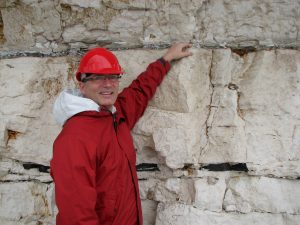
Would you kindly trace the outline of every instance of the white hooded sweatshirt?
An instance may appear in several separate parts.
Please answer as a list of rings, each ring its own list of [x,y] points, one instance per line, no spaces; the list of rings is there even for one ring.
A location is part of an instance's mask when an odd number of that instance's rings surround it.
[[[79,89],[66,89],[60,93],[54,104],[53,110],[53,114],[56,121],[59,125],[63,126],[66,121],[73,116],[81,112],[88,111],[100,111],[100,108],[98,104],[92,100],[88,98],[83,97],[83,96]],[[115,107],[112,108],[112,114],[116,111]]]

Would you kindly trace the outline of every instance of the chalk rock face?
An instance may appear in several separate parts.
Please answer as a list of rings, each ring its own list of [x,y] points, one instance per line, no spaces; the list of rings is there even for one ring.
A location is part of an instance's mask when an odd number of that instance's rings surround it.
[[[59,40],[62,33],[61,20],[62,19],[60,14],[57,10],[54,1],[45,1],[41,2],[37,1],[22,1],[18,2],[14,1],[6,1],[6,5],[4,5],[1,11],[3,23],[5,27],[3,31],[4,36],[5,40],[5,45],[12,47],[13,50],[18,48],[22,49],[31,48],[44,49],[49,48],[56,48],[57,45],[55,40]]]
[[[256,224],[260,225],[269,224],[273,224],[277,225],[286,224],[292,225],[298,223],[295,223],[300,217],[299,215],[287,215],[263,213],[256,213],[256,212],[244,214],[230,213],[217,213],[209,211],[200,210],[191,206],[187,206],[182,204],[167,204],[159,203],[158,208],[156,223],[158,225],[166,225],[170,224],[175,225],[186,224],[186,225],[209,224],[214,224],[218,225],[229,224],[241,224],[241,220],[246,225]]]
[[[155,224],[156,214],[157,206],[157,202],[149,200],[144,200],[142,201],[143,215],[143,223],[146,225],[148,225]]]
[[[197,159],[199,155],[200,146],[196,146],[201,142],[201,136],[190,136],[191,132],[195,131],[204,133],[205,127],[204,128],[205,116],[205,108],[202,112],[184,113],[179,113],[168,111],[161,111],[155,108],[149,107],[134,129],[134,134],[149,136],[153,138],[153,142],[146,146],[156,150],[170,168],[179,168],[183,167],[185,163],[197,163]],[[140,138],[139,141],[143,141]]]
[[[238,224],[243,221],[247,224],[281,224],[296,225],[300,218],[299,207],[300,147],[300,116],[299,112],[300,86],[300,53],[295,50],[276,50],[251,52],[233,51],[229,49],[202,49],[192,48],[193,56],[172,63],[172,67],[155,94],[148,107],[132,131],[139,164],[140,192],[144,210],[145,225],[162,224]],[[74,75],[79,59],[73,55],[64,57],[20,57],[0,60],[0,181],[0,191],[5,197],[0,200],[0,224],[35,224],[40,221],[46,224],[55,224],[54,219],[57,212],[53,198],[53,186],[49,171],[49,161],[52,156],[52,143],[62,128],[55,123],[52,113],[53,101],[64,88],[75,88]],[[163,56],[165,50],[138,49],[114,51],[126,73],[121,80],[120,91],[131,83],[145,68],[148,64]],[[84,7],[89,8],[76,1],[72,1],[72,8]],[[106,0],[105,5],[114,4]],[[142,7],[137,1],[135,7]],[[17,213],[11,212],[14,206]],[[221,170],[239,170],[225,172]],[[121,7],[132,7],[125,4]],[[149,170],[143,170],[147,165]]]
[[[41,164],[48,165],[52,154],[52,143],[61,128],[55,124],[52,114],[52,108],[55,96],[64,88],[68,86],[72,86],[73,82],[69,82],[68,72],[72,64],[67,62],[67,58],[46,59],[36,58],[18,58],[16,59],[9,59],[0,61],[1,74],[0,75],[1,82],[0,99],[1,137],[1,152],[2,156],[19,160],[25,162],[33,162]]]
[[[249,174],[259,176],[271,176],[287,178],[294,179],[298,178],[300,174],[300,168],[299,161],[279,161],[277,162],[272,162],[263,164],[247,163],[247,167],[249,170]]]
[[[52,156],[52,143],[61,130],[52,117],[52,107],[55,99],[63,89],[77,87],[73,77],[81,55],[88,49],[99,46],[109,48],[116,54],[126,74],[121,78],[120,91],[127,86],[152,62],[163,56],[168,46],[175,41],[185,41],[193,43],[193,56],[172,62],[172,66],[144,113],[132,131],[137,157],[137,167],[143,211],[144,225],[190,225],[207,224],[222,225],[226,224],[265,225],[299,225],[300,217],[300,55],[300,0],[250,0],[246,1],[232,0],[207,1],[203,0],[88,0],[0,0],[0,225],[54,225],[57,212],[54,199],[54,186],[50,173],[49,162]]]
[[[194,183],[192,179],[180,180],[182,179],[176,178],[170,178],[163,182],[158,183],[154,191],[154,200],[158,201],[159,202],[174,202],[172,203],[180,202],[184,203],[191,204],[194,198],[195,192],[194,194],[193,185]]]
[[[124,88],[130,85],[133,80],[141,73],[145,70],[149,63],[156,61],[158,59],[163,56],[166,52],[166,50],[156,50],[147,49],[143,50],[135,50],[119,51],[115,51],[114,53],[117,57],[120,64],[125,73],[122,77],[121,79],[120,86],[120,91]]]
[[[213,56],[212,77],[213,91],[211,108],[208,120],[208,144],[205,151],[200,158],[200,162],[216,162],[229,161],[264,163],[288,161],[299,161],[298,135],[299,119],[299,100],[300,76],[298,64],[300,60],[298,52],[288,50],[268,51],[264,51],[248,54],[241,57],[227,50],[215,50]]]
[[[299,151],[299,101],[300,78],[298,66],[300,57],[297,51],[285,50],[251,53],[242,57],[229,50],[215,50],[211,51],[193,49],[194,55],[175,64],[160,86],[149,107],[133,131],[136,147],[140,156],[138,161],[156,163],[165,161],[170,168],[180,168],[187,164],[233,162],[244,162],[252,166],[252,171],[259,170],[258,166],[267,165],[271,163],[279,163],[287,169],[282,172],[282,176],[287,176],[289,168],[285,163],[293,163],[294,167],[298,169]],[[47,164],[51,156],[51,144],[60,129],[54,122],[51,114],[53,101],[57,95],[63,88],[74,87],[73,76],[77,59],[63,58],[21,58],[1,60],[1,84],[0,99],[1,107],[0,138],[2,151],[4,156],[26,161],[32,161],[43,164]],[[164,51],[147,50],[137,51],[130,50],[115,52],[127,74],[123,76],[121,89],[128,85],[148,64],[163,55]],[[297,177],[299,173],[297,169],[293,171],[293,177]],[[276,176],[280,176],[280,170],[277,169]],[[128,56],[129,54],[133,63],[129,63]],[[42,130],[38,129],[43,126]]]
[[[5,224],[10,221],[27,220],[34,219],[40,217],[47,217],[51,216],[51,211],[49,201],[46,194],[48,185],[44,184],[39,184],[32,182],[22,182],[18,183],[4,183],[0,184],[0,192],[1,196],[0,203],[1,206],[0,211],[0,219],[5,221]]]
[[[300,182],[297,180],[289,180],[275,179],[262,177],[258,178],[254,177],[252,178],[232,178],[228,185],[228,189],[225,195],[224,204],[226,211],[237,211],[245,213],[252,212],[263,212],[280,213],[299,214],[300,210],[300,205],[299,201],[300,197],[300,192],[299,188]],[[282,190],[286,190],[283,193]]]
[[[225,178],[211,177],[204,177],[206,178],[199,179],[194,182],[194,186],[196,194],[195,195],[195,199],[194,204],[197,208],[216,212],[221,212],[222,208],[223,200],[226,188]]]
[[[268,0],[263,1],[255,0],[244,2],[236,0],[207,1],[185,0],[175,0],[169,1],[159,0],[155,1],[135,0],[119,1],[105,0],[58,0],[54,1],[22,0],[9,0],[0,4],[1,12],[0,17],[3,24],[0,28],[0,42],[5,50],[31,50],[45,52],[60,52],[72,49],[84,49],[98,45],[114,47],[130,47],[166,44],[175,41],[189,41],[209,47],[223,47],[227,46],[240,47],[269,47],[275,46],[294,47],[300,45],[300,41],[298,33],[300,17],[297,10],[300,6],[300,1],[283,0],[279,2]]]
[[[292,161],[299,160],[300,152],[300,148],[298,148],[299,132],[299,123],[300,113],[299,115],[300,104],[299,100],[300,94],[300,75],[299,66],[300,56],[293,51],[277,51],[267,52],[260,52],[254,55],[251,65],[243,76],[235,78],[241,80],[240,85],[241,92],[240,99],[240,108],[243,112],[246,123],[245,127],[247,139],[247,157],[249,162],[258,162],[263,163],[281,161]]]

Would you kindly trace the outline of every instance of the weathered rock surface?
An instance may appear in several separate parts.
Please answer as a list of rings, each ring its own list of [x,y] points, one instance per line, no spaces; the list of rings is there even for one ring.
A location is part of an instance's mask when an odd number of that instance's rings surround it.
[[[146,225],[151,225],[155,224],[156,214],[157,206],[157,202],[149,200],[142,200],[143,216],[143,223]]]
[[[9,221],[15,221],[22,220],[24,223],[24,220],[42,220],[52,215],[49,207],[50,203],[48,201],[46,193],[49,185],[39,183],[29,182],[21,182],[19,183],[0,183],[0,193],[1,197],[0,202],[0,220],[3,225],[2,220],[9,224]]]
[[[47,53],[60,52],[72,49],[84,49],[96,45],[109,46],[114,48],[123,47],[131,47],[168,44],[175,40],[191,41],[202,46],[215,47],[231,46],[236,48],[245,47],[300,47],[299,35],[300,23],[300,18],[299,14],[300,2],[296,0],[284,0],[279,2],[271,0],[264,1],[254,0],[243,2],[237,0],[207,1],[183,0],[159,1],[139,1],[135,0],[121,1],[104,0],[100,1],[70,0],[40,1],[36,0],[12,0],[1,3],[0,26],[0,40],[1,48],[9,53],[10,50],[34,51]]]
[[[285,50],[251,53],[241,57],[229,50],[214,50],[211,57],[209,51],[195,49],[192,57],[174,65],[170,73],[163,82],[147,111],[134,130],[136,146],[139,153],[146,148],[149,156],[139,158],[140,162],[144,162],[151,158],[150,162],[162,162],[158,157],[163,157],[169,167],[174,168],[180,168],[185,164],[235,162],[255,163],[260,165],[268,163],[299,161],[299,128],[299,99],[300,79],[298,66],[300,59],[297,51]],[[71,74],[74,70],[74,64],[70,58],[18,58],[0,61],[2,86],[0,93],[1,110],[1,148],[4,156],[23,161],[31,161],[43,164],[47,164],[51,156],[51,144],[60,128],[56,126],[51,116],[52,104],[55,97],[64,87],[75,87]],[[136,55],[131,50],[116,52],[128,75],[123,77],[123,87],[130,83],[139,72],[150,62],[162,55],[162,51],[136,51]],[[130,67],[127,58],[131,54],[134,63]],[[295,177],[299,174],[296,169],[293,176]],[[199,66],[194,67],[196,61],[200,62]],[[38,129],[43,123],[43,131]],[[14,88],[16,82],[17,78],[18,88]],[[171,92],[172,86],[177,92]],[[133,73],[135,66],[138,73]],[[165,93],[164,89],[171,90]],[[199,135],[190,135],[192,132]],[[199,88],[194,87],[195,82]],[[35,145],[29,145],[34,141]]]
[[[222,225],[227,224],[241,224],[250,225],[254,224],[261,225],[269,224],[280,225],[284,224],[293,225],[298,223],[300,216],[298,215],[284,215],[280,214],[258,213],[254,212],[245,214],[235,213],[220,213],[212,212],[204,210],[200,210],[194,207],[181,204],[168,204],[160,203],[158,206],[158,210],[157,214],[156,225],[178,225],[185,224],[183,225],[208,224]]]
[[[53,195],[54,187],[49,171],[49,161],[52,155],[52,143],[61,128],[55,124],[51,113],[54,100],[62,89],[75,87],[74,74],[81,53],[92,47],[99,46],[120,50],[115,52],[126,72],[121,81],[121,89],[128,85],[151,62],[162,56],[166,50],[161,50],[174,41],[188,41],[193,43],[193,56],[174,63],[144,114],[132,132],[137,153],[138,174],[145,225],[245,224],[299,225],[300,209],[300,51],[300,0],[265,1],[253,0],[244,1],[232,0],[209,1],[203,0],[158,0],[154,1],[136,0],[43,0],[0,0],[0,225],[54,225],[57,211]]]
[[[259,176],[270,176],[287,178],[294,179],[298,178],[300,173],[300,166],[299,161],[286,161],[282,162],[272,162],[264,164],[261,164],[247,163],[247,167],[249,170],[249,174]]]
[[[209,143],[205,152],[200,159],[201,162],[213,162],[232,161],[260,163],[299,161],[298,135],[299,117],[299,94],[300,82],[298,65],[300,60],[299,56],[299,52],[286,50],[268,51],[264,51],[248,54],[241,57],[227,50],[215,50],[213,56],[212,79],[212,84],[214,87],[210,113],[208,121],[208,131]]]
[[[185,163],[197,163],[198,157],[199,156],[201,136],[191,136],[190,134],[193,132],[205,133],[205,117],[203,116],[207,110],[204,107],[203,111],[196,111],[192,113],[179,113],[168,111],[162,111],[155,108],[149,107],[142,118],[140,120],[133,131],[136,134],[150,137],[154,141],[148,143],[147,138],[145,145],[141,142],[144,140],[139,139],[139,144],[142,144],[137,148],[142,150],[143,146],[156,150],[160,156],[164,158],[163,162],[164,162],[171,168],[182,168]]]
[[[237,77],[237,79],[243,79],[240,84],[240,108],[244,113],[244,120],[247,122],[245,127],[247,139],[247,154],[248,162],[258,162],[263,163],[281,161],[290,161],[299,160],[299,153],[300,149],[297,147],[299,119],[300,117],[299,111],[300,105],[299,99],[300,95],[299,89],[300,85],[298,64],[300,59],[296,51],[283,51],[279,50],[270,52],[260,52],[254,56],[250,67],[244,76],[249,77],[247,80],[242,77]],[[264,126],[267,122],[268,126]]]
[[[49,173],[49,169],[50,170],[48,166],[44,166],[40,164],[29,163],[18,161],[13,160],[5,158],[1,158],[0,165],[0,180],[6,182],[14,182],[18,181],[22,182],[27,181],[38,181],[46,183],[48,183],[52,182],[52,179]]]
[[[299,186],[300,126],[299,102],[300,78],[300,53],[295,50],[282,50],[250,52],[246,54],[225,49],[210,50],[193,48],[193,56],[173,64],[170,72],[164,80],[143,116],[132,131],[138,156],[137,163],[153,166],[153,171],[141,170],[139,174],[145,221],[146,225],[161,224],[238,224],[241,220],[248,224],[283,224],[296,225],[299,218]],[[53,198],[53,186],[48,167],[52,154],[52,143],[61,128],[55,124],[51,114],[53,101],[62,89],[76,87],[73,76],[79,57],[21,57],[0,60],[0,182],[0,189],[6,197],[0,200],[0,221],[4,224],[22,224],[40,221],[46,224],[54,224],[54,216],[57,212]],[[164,50],[140,50],[115,51],[126,72],[122,79],[121,89],[128,85],[148,64],[164,54]],[[10,208],[5,208],[5,198],[11,198]],[[12,214],[11,209],[20,205],[18,214]],[[39,194],[46,197],[48,206],[40,200]],[[37,190],[39,195],[30,195],[32,189]],[[243,165],[234,173],[235,164]],[[73,7],[79,3],[72,0]],[[30,203],[23,203],[26,199],[30,199]],[[36,211],[36,205],[41,207]]]
[[[250,178],[242,177],[230,179],[224,201],[224,206],[226,211],[236,211],[244,213],[255,212],[280,213],[299,214],[300,210],[300,205],[299,201],[300,197],[300,188],[299,190],[300,181],[296,180],[288,180],[269,178],[261,177],[257,178],[257,177]]]
[[[220,212],[222,211],[222,207],[224,195],[225,194],[226,186],[225,179],[221,177],[206,177],[204,178],[195,180],[194,184],[195,196],[194,204],[197,208],[205,210],[207,210],[215,212]]]
[[[61,128],[56,124],[52,116],[52,107],[55,96],[64,88],[68,86],[75,86],[72,80],[69,76],[69,71],[72,70],[72,63],[68,62],[68,58],[18,58],[16,59],[9,59],[0,61],[1,74],[0,75],[1,82],[0,99],[0,110],[1,128],[0,135],[2,138],[0,150],[2,156],[26,162],[33,162],[45,165],[49,165],[49,160],[52,155],[52,143]]]

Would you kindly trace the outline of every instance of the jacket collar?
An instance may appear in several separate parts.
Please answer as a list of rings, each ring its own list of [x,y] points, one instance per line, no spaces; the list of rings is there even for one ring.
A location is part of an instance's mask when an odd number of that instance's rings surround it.
[[[62,125],[69,119],[77,114],[91,116],[102,116],[115,114],[118,122],[121,118],[126,119],[121,113],[117,113],[117,109],[114,105],[111,111],[110,111],[105,108],[98,105],[97,103],[90,99],[83,97],[81,93],[78,89],[66,89],[60,93],[54,104],[53,111],[53,115],[58,124]]]

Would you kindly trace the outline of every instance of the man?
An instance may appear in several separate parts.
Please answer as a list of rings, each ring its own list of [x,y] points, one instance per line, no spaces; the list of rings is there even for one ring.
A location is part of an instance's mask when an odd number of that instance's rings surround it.
[[[60,94],[54,105],[54,117],[64,127],[54,142],[53,157],[51,161],[51,172],[55,185],[55,191],[56,203],[59,211],[56,220],[58,225],[142,225],[142,214],[138,186],[137,174],[135,168],[136,156],[130,131],[144,112],[157,87],[169,70],[171,61],[193,54],[187,50],[192,45],[185,43],[175,43],[163,57],[152,63],[148,67],[130,86],[118,94],[119,80],[123,72],[116,57],[108,50],[101,48],[96,48],[89,51],[82,58],[76,74],[80,90],[66,90]]]

